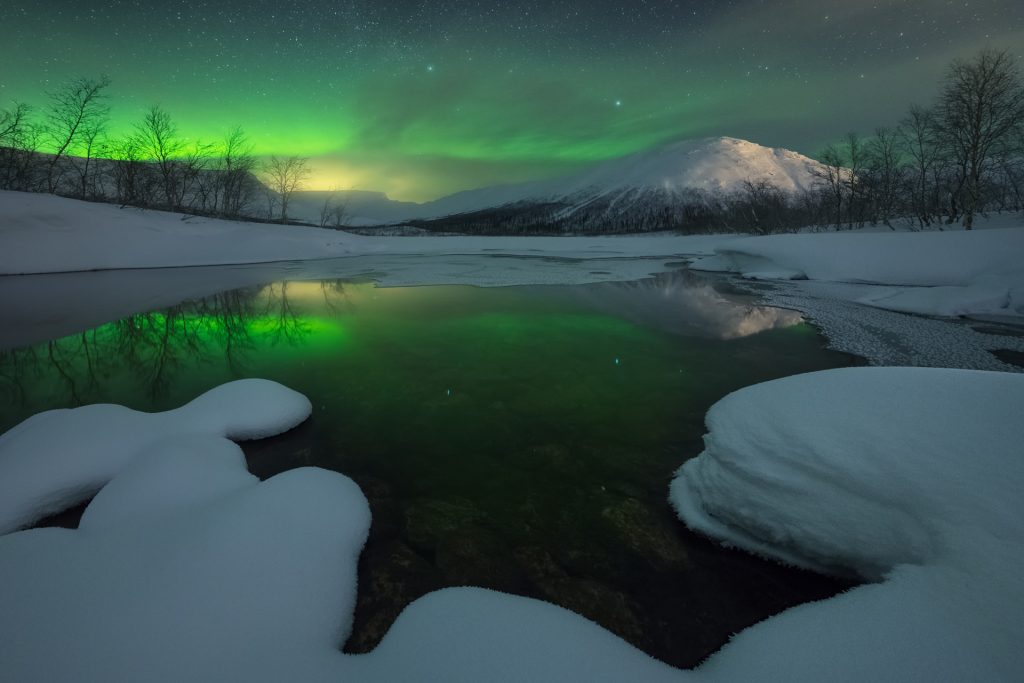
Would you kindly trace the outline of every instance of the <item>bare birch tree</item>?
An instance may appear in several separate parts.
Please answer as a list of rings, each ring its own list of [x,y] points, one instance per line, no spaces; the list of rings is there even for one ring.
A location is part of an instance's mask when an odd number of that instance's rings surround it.
[[[1016,140],[1019,129],[1024,125],[1024,84],[1014,59],[1007,50],[984,49],[969,61],[957,60],[949,67],[937,106],[937,116],[941,138],[956,163],[964,227],[972,230],[975,214],[982,209],[985,184],[996,160],[1006,153],[1006,148]]]
[[[265,172],[270,189],[277,194],[280,211],[279,219],[283,222],[288,221],[287,212],[294,193],[302,188],[310,173],[307,158],[295,156],[287,157],[272,156],[267,164]]]
[[[45,129],[46,135],[54,150],[47,166],[47,187],[49,192],[55,192],[63,175],[62,162],[79,141],[86,130],[99,128],[104,125],[109,115],[105,91],[112,81],[106,76],[102,76],[98,79],[80,78],[70,81],[54,92],[49,93],[49,103],[45,115],[46,120]]]

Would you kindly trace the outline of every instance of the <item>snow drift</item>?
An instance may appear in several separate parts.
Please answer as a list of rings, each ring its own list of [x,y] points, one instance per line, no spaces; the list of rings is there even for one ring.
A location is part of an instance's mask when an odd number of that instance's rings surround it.
[[[360,681],[625,681],[1018,680],[1024,664],[1020,657],[1024,525],[1019,493],[1024,487],[1024,425],[1017,414],[1024,399],[1024,376],[969,371],[859,368],[808,374],[750,387],[724,398],[709,412],[706,451],[680,469],[670,495],[686,522],[727,542],[802,565],[846,569],[880,581],[826,601],[799,606],[746,630],[694,672],[672,669],[570,611],[537,601],[468,587],[430,593],[406,608],[375,652],[345,656],[338,649],[350,631],[355,601],[356,563],[370,524],[368,503],[352,481],[336,473],[301,467],[260,482],[246,472],[241,451],[221,435],[262,437],[300,418],[300,401],[281,387],[230,384],[193,401],[191,410],[131,418],[102,410],[91,423],[66,423],[60,438],[43,436],[57,425],[33,417],[0,439],[0,479],[36,464],[48,447],[64,449],[64,464],[95,458],[120,463],[112,479],[88,505],[79,529],[37,529],[0,536],[0,679],[24,681],[137,680]],[[51,490],[92,482],[92,468],[79,463],[66,476],[50,466],[39,470]],[[262,390],[265,400],[235,409],[231,401]],[[40,448],[11,451],[11,434]]]
[[[1005,228],[988,230],[896,233],[839,233],[784,235],[737,239],[718,246],[714,255],[698,259],[690,266],[698,270],[739,273],[749,278],[795,280],[803,279],[930,289],[905,289],[861,290],[855,295],[863,303],[892,310],[937,315],[958,315],[988,313],[1024,315],[1024,228]]]
[[[798,607],[743,633],[703,668],[729,681],[749,674],[740,658],[756,657],[764,680],[896,680],[1014,680],[1024,671],[1018,643],[1023,635],[1024,582],[1018,569],[1024,557],[1024,518],[1020,494],[1024,487],[1024,425],[1019,414],[1024,401],[1024,376],[990,372],[913,368],[856,368],[819,372],[772,381],[735,392],[715,404],[708,413],[704,453],[682,466],[672,483],[670,499],[687,525],[729,544],[798,565],[831,571],[847,570],[879,583],[858,588],[834,599]],[[793,657],[793,643],[813,643],[813,653]]]
[[[58,409],[35,414],[0,437],[0,534],[12,531],[87,499],[139,456],[157,447],[170,436],[196,435],[241,440],[262,438],[284,432],[305,420],[312,412],[311,404],[304,396],[274,382],[257,379],[244,379],[214,388],[178,409],[161,413],[143,413],[115,405],[89,405],[73,409]]]

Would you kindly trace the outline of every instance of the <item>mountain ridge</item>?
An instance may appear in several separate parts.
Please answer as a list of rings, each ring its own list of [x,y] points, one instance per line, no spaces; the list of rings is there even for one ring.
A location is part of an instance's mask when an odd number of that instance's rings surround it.
[[[603,162],[579,173],[547,180],[470,189],[420,204],[394,201],[378,195],[360,211],[353,205],[350,217],[355,225],[419,223],[478,213],[493,214],[537,214],[540,206],[548,220],[564,221],[577,215],[581,220],[603,217],[617,219],[634,214],[641,216],[674,211],[682,205],[715,196],[726,196],[742,190],[747,182],[766,181],[785,194],[792,195],[811,189],[817,184],[822,164],[788,149],[767,147],[731,136],[673,141],[657,147]]]

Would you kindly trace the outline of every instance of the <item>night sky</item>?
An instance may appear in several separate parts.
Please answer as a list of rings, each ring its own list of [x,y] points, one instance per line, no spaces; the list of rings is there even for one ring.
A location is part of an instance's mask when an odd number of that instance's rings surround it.
[[[868,133],[875,125],[895,123],[910,102],[928,102],[947,63],[987,45],[1008,49],[1024,60],[1024,3],[1020,0],[877,0],[702,1],[423,1],[419,2],[218,0],[184,2],[173,0],[1,0],[0,5],[0,108],[16,100],[42,105],[44,91],[74,76],[111,76],[112,132],[126,132],[150,104],[161,103],[189,137],[213,141],[234,125],[244,126],[262,154],[300,154],[314,157],[313,188],[383,189],[394,198],[422,200],[464,188],[554,175],[675,138],[728,135],[811,153],[853,128]]]

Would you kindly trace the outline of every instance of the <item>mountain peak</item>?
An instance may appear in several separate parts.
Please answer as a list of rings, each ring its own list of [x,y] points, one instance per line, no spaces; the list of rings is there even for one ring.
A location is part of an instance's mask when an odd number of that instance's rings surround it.
[[[516,204],[542,204],[563,207],[563,212],[573,213],[579,207],[606,206],[609,212],[628,212],[631,206],[647,208],[677,204],[687,195],[698,193],[728,194],[741,190],[745,181],[767,180],[785,193],[797,193],[816,185],[819,163],[794,151],[766,147],[744,139],[723,136],[694,139],[673,140],[646,150],[603,162],[583,172],[561,178],[510,185],[500,185],[465,191],[419,205],[404,204],[385,211],[378,206],[352,207],[367,223],[435,218],[480,211]]]
[[[730,137],[679,140],[604,163],[575,179],[572,184],[577,191],[589,186],[607,191],[629,188],[657,188],[678,192],[688,189],[728,193],[740,189],[744,181],[768,180],[785,192],[798,192],[811,186],[815,179],[814,171],[818,162],[790,150],[770,148],[746,140]]]

